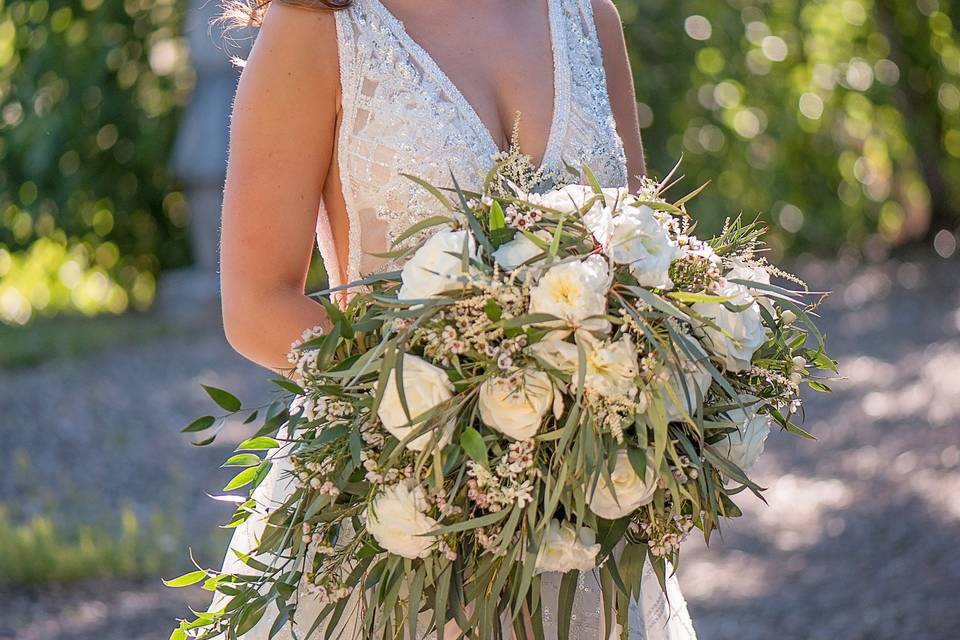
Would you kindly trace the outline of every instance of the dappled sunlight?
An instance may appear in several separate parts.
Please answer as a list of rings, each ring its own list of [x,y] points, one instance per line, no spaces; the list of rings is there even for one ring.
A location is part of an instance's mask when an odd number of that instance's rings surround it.
[[[774,568],[760,558],[738,551],[733,551],[718,558],[708,558],[709,550],[705,553],[692,552],[690,556],[682,561],[681,578],[684,595],[689,601],[706,600],[740,600],[763,596],[772,579],[770,573]],[[689,546],[702,546],[701,542],[691,542],[685,551],[692,551]],[[701,579],[707,575],[710,579]]]
[[[781,551],[790,551],[815,544],[825,532],[827,521],[831,514],[848,506],[854,497],[854,491],[838,479],[813,479],[787,474],[771,482],[765,496],[770,506],[764,505],[757,500],[752,500],[744,506],[745,515],[756,527],[758,535],[766,537]]]
[[[729,523],[707,548],[696,538],[688,541],[679,574],[704,640],[767,640],[775,633],[784,638],[910,638],[937,640],[953,636],[955,588],[960,580],[960,560],[953,559],[960,532],[960,336],[955,266],[928,261],[865,267],[870,277],[848,272],[841,262],[832,275],[829,265],[811,264],[807,275],[815,288],[829,288],[833,281],[847,282],[822,310],[828,338],[837,351],[843,379],[832,383],[834,394],[805,394],[806,425],[819,442],[794,441],[775,431],[767,441],[766,453],[752,473],[770,505],[747,495],[738,502],[745,516]]]
[[[920,417],[935,426],[943,426],[950,423],[956,424],[958,411],[960,407],[960,376],[956,373],[960,368],[960,346],[955,342],[929,345],[923,352],[899,364],[907,372],[905,385],[902,371],[894,384],[878,384],[877,379],[872,386],[880,388],[863,396],[862,407],[867,416],[878,419],[902,419],[910,417]]]
[[[946,522],[960,523],[960,472],[956,468],[960,451],[954,446],[944,450],[946,460],[953,469],[952,473],[946,474],[937,469],[923,468],[905,475],[906,489],[911,492],[913,498],[925,502],[932,513],[936,514]]]

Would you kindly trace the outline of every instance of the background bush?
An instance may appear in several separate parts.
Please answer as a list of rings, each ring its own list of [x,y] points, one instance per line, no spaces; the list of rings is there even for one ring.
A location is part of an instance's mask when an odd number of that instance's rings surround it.
[[[760,214],[775,224],[778,247],[791,252],[812,248],[827,252],[845,244],[894,244],[920,239],[944,228],[956,229],[960,207],[960,51],[955,24],[960,18],[960,3],[923,0],[624,0],[617,2],[627,27],[651,169],[661,175],[682,152],[689,186],[714,180],[697,209],[715,226],[722,215],[742,210],[749,215]]]
[[[189,263],[185,233],[185,202],[166,166],[176,128],[178,111],[188,96],[193,78],[178,34],[185,3],[166,0],[15,0],[0,4],[0,300],[0,320],[22,324],[36,314],[72,309],[89,314],[145,307],[153,298],[154,276],[160,269]]]

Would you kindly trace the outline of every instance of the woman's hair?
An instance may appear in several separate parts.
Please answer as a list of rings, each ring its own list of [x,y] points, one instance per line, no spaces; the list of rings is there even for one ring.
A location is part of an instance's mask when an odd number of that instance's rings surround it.
[[[337,10],[349,7],[353,0],[223,0],[221,5],[222,11],[219,21],[223,23],[228,30],[232,28],[255,27],[260,25],[264,14],[270,3],[274,1],[289,5],[321,10]]]

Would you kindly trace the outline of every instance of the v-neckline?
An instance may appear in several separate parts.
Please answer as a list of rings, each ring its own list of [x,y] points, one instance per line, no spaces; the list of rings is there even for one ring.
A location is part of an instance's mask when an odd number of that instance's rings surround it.
[[[490,156],[507,151],[501,149],[489,127],[480,116],[476,109],[432,55],[412,37],[401,20],[380,0],[370,0],[374,7],[392,28],[395,34],[418,60],[425,70],[434,77],[451,99],[455,101],[476,132],[489,148]],[[568,81],[569,66],[566,60],[565,31],[561,26],[561,17],[556,0],[547,0],[548,26],[553,63],[553,111],[546,142],[540,162],[535,165],[538,169],[547,168],[554,164],[559,148],[560,131],[567,112],[566,93],[562,89]]]

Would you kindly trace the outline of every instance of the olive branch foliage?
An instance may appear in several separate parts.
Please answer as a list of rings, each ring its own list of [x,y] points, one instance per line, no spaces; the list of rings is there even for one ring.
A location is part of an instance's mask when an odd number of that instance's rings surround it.
[[[784,431],[812,440],[790,408],[797,389],[785,383],[795,358],[803,357],[802,383],[817,391],[830,391],[825,381],[837,368],[816,325],[815,308],[824,295],[750,280],[735,281],[771,303],[760,310],[768,338],[745,373],[725,371],[718,360],[700,360],[712,379],[707,397],[680,420],[668,421],[665,405],[672,390],[647,394],[647,408],[626,417],[621,442],[602,426],[584,392],[587,364],[580,345],[578,370],[572,374],[540,366],[568,399],[560,415],[547,415],[533,442],[530,500],[495,510],[481,508],[468,498],[469,468],[493,469],[508,453],[509,440],[483,424],[478,412],[478,387],[499,372],[487,355],[473,351],[447,355],[444,368],[454,389],[453,397],[420,416],[411,416],[402,385],[396,387],[412,429],[401,441],[385,433],[376,420],[391,374],[401,381],[407,354],[424,354],[423,333],[458,308],[456,302],[487,291],[469,276],[456,291],[423,300],[399,300],[401,270],[387,270],[315,296],[328,315],[330,330],[297,344],[294,357],[311,354],[307,375],[273,378],[278,396],[260,407],[247,408],[228,391],[207,386],[208,395],[225,413],[197,418],[183,430],[198,435],[197,445],[210,445],[228,420],[239,419],[256,430],[223,465],[240,469],[225,487],[223,499],[237,504],[227,529],[258,522],[262,529],[255,552],[230,551],[241,567],[233,571],[198,568],[164,583],[175,588],[198,584],[215,595],[215,605],[179,622],[170,639],[240,637],[271,614],[270,638],[291,625],[297,638],[341,638],[337,631],[352,627],[360,638],[416,638],[455,622],[461,638],[499,639],[504,618],[518,638],[543,640],[541,578],[534,566],[552,518],[562,517],[595,530],[605,629],[626,622],[629,600],[638,597],[644,563],[650,561],[662,588],[679,559],[679,546],[655,555],[649,533],[685,518],[709,540],[725,519],[742,515],[736,501],[744,490],[763,499],[763,489],[726,456],[722,443],[738,427],[726,416],[749,396]],[[535,259],[556,266],[598,251],[582,216],[594,203],[593,198],[574,213],[542,207],[538,226],[548,237],[510,228],[504,212],[511,207],[531,208],[525,193],[493,167],[479,193],[461,189],[453,176],[451,188],[440,188],[408,175],[435,196],[447,213],[426,218],[407,230],[381,258],[398,263],[411,256],[437,228],[467,228],[479,247],[473,255],[465,244],[460,257],[464,272],[495,280],[505,278],[489,256],[522,233],[542,251]],[[641,286],[624,271],[616,273],[608,292],[608,320],[619,336],[633,330],[644,355],[668,369],[699,353],[691,327],[718,326],[694,308],[699,303],[718,303],[736,311],[734,302],[681,280],[670,292]],[[417,481],[435,499],[429,507],[438,524],[430,533],[449,551],[411,560],[388,552],[366,530],[366,521],[380,484],[365,471],[394,470]],[[651,466],[658,481],[652,501],[625,517],[608,521],[589,512],[589,490],[602,480],[610,483],[617,451],[626,447],[632,468],[643,479]],[[483,322],[503,340],[518,339],[535,345],[559,319],[543,313],[512,313],[492,295],[483,305]],[[717,256],[753,259],[762,254],[763,226],[737,218],[707,243]],[[676,184],[675,169],[662,182],[646,181],[637,201],[672,219],[689,235],[696,229],[686,207],[705,186],[670,203],[665,193]],[[579,571],[565,573],[559,591],[559,637],[567,640]],[[293,488],[281,504],[260,504],[255,493],[275,469]],[[307,397],[344,408],[341,415],[312,416],[297,400]],[[608,197],[588,167],[578,168],[597,199]],[[405,445],[425,435],[431,444],[416,452]],[[303,584],[323,582],[323,596],[314,596]],[[447,424],[453,424],[453,437],[442,447],[441,436]],[[330,300],[351,291],[343,306]],[[313,620],[296,614],[310,605]]]

